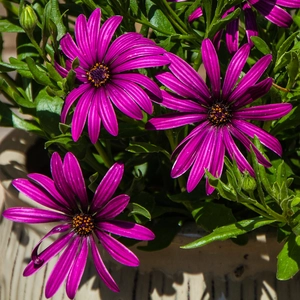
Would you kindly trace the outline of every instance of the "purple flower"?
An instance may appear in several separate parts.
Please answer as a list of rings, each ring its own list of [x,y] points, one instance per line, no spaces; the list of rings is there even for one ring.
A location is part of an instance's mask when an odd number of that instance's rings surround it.
[[[52,258],[63,250],[48,280],[45,289],[46,298],[52,297],[64,281],[66,281],[66,291],[69,298],[74,298],[83,274],[89,251],[92,255],[96,269],[104,283],[113,291],[118,292],[118,287],[105,266],[98,251],[97,245],[99,240],[104,249],[117,261],[127,266],[139,266],[139,261],[136,255],[114,238],[110,234],[141,240],[154,240],[154,234],[148,229],[140,225],[125,221],[113,220],[127,207],[129,200],[129,195],[123,194],[113,197],[123,175],[124,169],[122,164],[116,163],[110,168],[96,189],[93,199],[89,201],[83,176],[78,162],[74,155],[69,152],[62,161],[58,153],[53,154],[51,160],[51,171],[53,179],[41,174],[33,173],[28,175],[29,179],[15,179],[13,183],[14,187],[38,203],[44,205],[48,209],[21,207],[9,208],[3,212],[3,216],[13,221],[25,223],[38,223],[57,222],[61,224],[56,226],[40,240],[32,252],[32,259],[24,271],[23,276],[29,276],[36,272]],[[38,249],[43,240],[52,235],[62,233],[58,239],[39,254]]]
[[[201,7],[199,7],[193,11],[189,16],[188,18],[188,22],[192,22],[197,19],[201,17],[202,15],[203,17],[203,11]],[[184,2],[188,0],[186,0],[166,0],[169,2]]]
[[[293,8],[300,8],[300,0],[249,0],[242,4],[242,11],[244,12],[245,20],[245,26],[248,43],[253,44],[251,40],[251,36],[258,36],[258,30],[256,22],[256,18],[252,8],[253,7],[263,16],[268,20],[273,23],[280,27],[288,27],[292,24],[293,20],[290,14],[280,7]],[[238,50],[239,32],[239,19],[237,18],[229,23],[226,27],[226,44],[228,49],[230,53],[234,53]],[[218,33],[214,40],[215,45],[218,44],[222,33]],[[224,13],[224,17],[236,9],[238,7],[233,7]]]
[[[78,99],[72,120],[71,130],[73,139],[77,142],[82,132],[87,119],[88,133],[92,143],[96,143],[100,133],[101,122],[108,132],[114,136],[118,135],[118,124],[113,105],[120,111],[130,117],[139,120],[143,118],[142,110],[150,114],[152,113],[152,103],[148,94],[144,89],[148,90],[156,97],[161,98],[161,93],[156,84],[143,74],[131,72],[136,69],[162,66],[168,63],[167,58],[161,55],[166,51],[150,40],[137,33],[129,33],[121,35],[111,43],[111,39],[122,20],[122,16],[114,16],[110,18],[100,27],[101,17],[101,9],[95,9],[87,22],[84,14],[78,17],[75,24],[76,44],[69,33],[64,36],[60,43],[62,51],[68,58],[65,69],[57,65],[58,70],[62,76],[66,76],[73,60],[77,57],[79,61],[79,67],[75,69],[76,77],[80,83],[78,87],[71,91],[66,98],[61,117],[62,122],[66,122],[67,115],[74,102]]]
[[[162,105],[170,109],[179,111],[153,118],[146,124],[148,129],[164,130],[192,124],[196,124],[193,130],[180,143],[174,151],[172,157],[178,155],[171,170],[171,176],[176,179],[190,169],[187,185],[187,191],[191,192],[197,185],[204,175],[206,168],[214,177],[219,177],[222,173],[224,161],[225,148],[231,158],[236,160],[238,166],[241,171],[247,171],[254,177],[254,170],[235,144],[234,139],[238,140],[248,151],[252,148],[259,162],[267,167],[272,166],[258,150],[249,138],[258,137],[261,143],[279,155],[283,152],[278,140],[254,124],[247,122],[247,120],[269,121],[277,119],[287,114],[292,108],[291,104],[285,103],[268,104],[250,107],[245,107],[268,92],[272,85],[272,78],[267,78],[259,82],[258,81],[268,66],[272,59],[271,55],[264,56],[249,70],[239,82],[240,75],[250,53],[250,45],[246,44],[239,49],[233,57],[228,67],[221,87],[221,79],[219,62],[215,48],[209,39],[204,39],[202,46],[203,63],[211,84],[209,89],[203,80],[193,68],[180,58],[170,53],[165,54],[170,60],[169,68],[171,72],[166,72],[157,76],[158,80],[172,92],[162,91],[163,95]],[[212,193],[213,189],[206,180],[206,190],[208,194]]]

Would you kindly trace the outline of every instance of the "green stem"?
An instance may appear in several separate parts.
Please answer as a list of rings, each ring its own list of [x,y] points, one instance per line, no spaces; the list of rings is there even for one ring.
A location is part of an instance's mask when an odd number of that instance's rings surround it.
[[[27,35],[29,38],[31,42],[38,52],[39,54],[44,60],[45,61],[49,62],[49,61],[45,53],[38,44],[35,40],[32,34],[31,33],[27,33]]]
[[[95,148],[103,160],[104,164],[107,168],[110,168],[113,164],[112,160],[110,159],[101,143],[98,140],[95,145],[94,144]]]

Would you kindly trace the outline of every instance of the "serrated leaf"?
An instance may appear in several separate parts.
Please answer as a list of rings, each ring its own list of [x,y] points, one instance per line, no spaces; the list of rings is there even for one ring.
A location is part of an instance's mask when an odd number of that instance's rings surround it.
[[[191,249],[200,247],[208,244],[215,241],[221,241],[226,240],[230,238],[234,238],[239,235],[241,235],[254,230],[260,227],[268,225],[277,221],[275,220],[271,220],[260,216],[255,218],[241,221],[228,225],[220,227],[216,229],[211,233],[193,242],[183,246],[180,248],[187,249]]]

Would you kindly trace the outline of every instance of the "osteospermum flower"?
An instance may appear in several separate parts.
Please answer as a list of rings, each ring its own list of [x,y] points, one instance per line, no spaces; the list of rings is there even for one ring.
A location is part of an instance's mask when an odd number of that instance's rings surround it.
[[[145,89],[149,91],[156,97],[161,98],[161,93],[156,84],[147,77],[139,73],[132,73],[131,71],[139,68],[158,67],[168,63],[167,58],[162,56],[165,50],[159,47],[152,41],[137,33],[129,33],[121,35],[111,43],[112,38],[122,19],[121,15],[110,17],[100,28],[101,16],[101,9],[95,9],[87,22],[84,14],[78,17],[75,24],[76,44],[68,32],[62,39],[60,45],[63,52],[68,58],[65,69],[57,65],[58,70],[62,76],[66,76],[73,60],[77,57],[79,61],[79,67],[75,69],[76,75],[80,85],[69,93],[65,101],[60,120],[65,123],[67,115],[74,102],[78,99],[72,120],[71,129],[73,139],[77,142],[82,132],[87,119],[88,133],[92,143],[96,142],[99,136],[101,123],[108,132],[115,137],[118,133],[118,124],[113,105],[126,115],[135,119],[143,119],[142,110],[150,114],[152,113],[152,103]]]
[[[123,194],[113,197],[113,196],[123,176],[124,168],[122,164],[116,163],[110,168],[95,191],[92,201],[89,201],[83,176],[78,162],[74,155],[69,152],[62,161],[58,153],[54,153],[51,158],[51,170],[53,179],[41,174],[28,174],[29,179],[15,179],[13,183],[14,187],[38,203],[44,205],[47,209],[20,207],[9,208],[3,212],[3,216],[13,221],[25,223],[36,223],[59,222],[52,230],[43,237],[33,250],[31,260],[24,271],[23,276],[29,276],[35,273],[51,259],[60,252],[62,253],[50,275],[45,288],[45,294],[47,298],[52,297],[64,281],[66,281],[66,291],[69,298],[73,299],[76,293],[84,271],[89,251],[91,252],[96,269],[100,277],[111,290],[118,292],[118,287],[105,266],[97,248],[98,240],[102,246],[116,261],[129,266],[139,266],[139,261],[135,254],[114,238],[110,234],[141,240],[152,240],[155,236],[150,230],[140,225],[126,221],[114,220],[126,207],[129,201],[129,195]],[[39,245],[48,237],[58,233],[63,234],[42,252],[38,253]]]
[[[193,68],[180,58],[170,53],[165,54],[170,60],[169,68],[171,72],[166,72],[159,75],[156,78],[172,92],[164,91],[162,105],[170,109],[177,110],[178,112],[167,114],[150,120],[147,124],[148,129],[164,130],[192,124],[197,125],[181,142],[173,152],[173,158],[178,154],[171,171],[171,176],[175,178],[180,176],[190,169],[187,185],[187,191],[191,192],[197,185],[204,175],[206,169],[216,177],[221,176],[224,162],[225,148],[231,158],[236,160],[238,166],[241,171],[247,171],[254,177],[254,170],[238,148],[234,140],[239,140],[248,151],[252,148],[259,162],[267,167],[271,165],[253,144],[250,138],[258,137],[261,143],[279,155],[283,152],[278,140],[257,126],[247,121],[252,120],[267,121],[277,119],[287,114],[292,108],[291,104],[285,103],[268,104],[250,107],[245,107],[268,92],[272,84],[272,78],[267,78],[259,82],[258,81],[268,66],[272,59],[271,55],[264,56],[253,66],[238,83],[238,80],[250,52],[250,45],[246,44],[239,49],[233,57],[228,67],[221,88],[221,79],[219,62],[215,48],[209,39],[204,39],[202,46],[203,63],[211,84],[210,90],[201,77]],[[206,180],[206,190],[209,195],[214,190]]]
[[[258,36],[258,30],[256,22],[256,18],[252,8],[254,8],[264,17],[271,22],[275,24],[280,27],[288,27],[292,24],[293,20],[290,14],[282,8],[300,8],[300,0],[249,0],[241,4],[242,12],[244,12],[245,20],[245,25],[246,35],[249,43],[252,45],[251,36]],[[226,27],[226,44],[228,49],[230,53],[236,52],[238,48],[239,34],[239,19],[235,19],[229,23]],[[238,6],[231,8],[225,13],[223,17],[227,16],[230,12],[234,11]],[[215,44],[218,44],[221,34],[220,32],[215,38]]]

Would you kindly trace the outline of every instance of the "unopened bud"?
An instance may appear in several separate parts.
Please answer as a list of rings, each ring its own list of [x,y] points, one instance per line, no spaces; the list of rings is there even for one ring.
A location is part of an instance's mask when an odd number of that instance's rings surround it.
[[[25,6],[22,11],[21,14],[20,19],[20,23],[22,27],[26,33],[32,33],[34,30],[37,24],[38,19],[32,7],[30,6]]]
[[[257,185],[255,179],[253,177],[248,174],[244,179],[242,183],[242,189],[247,192],[252,192],[256,189]]]

